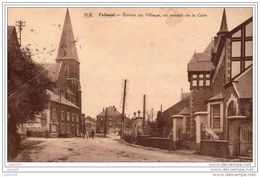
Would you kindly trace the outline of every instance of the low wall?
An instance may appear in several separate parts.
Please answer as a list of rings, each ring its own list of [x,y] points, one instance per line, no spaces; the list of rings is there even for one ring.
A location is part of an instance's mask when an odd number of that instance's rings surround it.
[[[137,137],[137,141],[136,144],[148,147],[152,147],[162,149],[173,150],[173,144],[172,139],[168,138],[155,137],[145,136],[147,135],[142,135]]]
[[[134,143],[138,145],[149,147],[160,148],[158,149],[174,150],[174,144],[171,138],[153,137],[146,135],[139,135],[135,140],[132,136],[126,135],[124,137],[124,141],[128,142],[129,143]]]
[[[128,143],[133,143],[133,139],[131,135],[124,135],[123,137],[125,142],[126,141]]]
[[[148,138],[150,147],[160,148],[161,149],[173,150],[173,144],[172,139],[168,138],[152,137],[150,137]]]
[[[44,131],[28,131],[27,133],[27,137],[46,137],[46,132]]]
[[[219,157],[224,157],[226,158],[230,156],[229,149],[229,141],[227,140],[201,140],[200,147],[200,153],[203,155],[205,155]]]
[[[149,137],[151,136],[143,135],[139,135],[138,137],[137,135],[136,144],[138,144],[139,145],[151,147],[150,144],[150,142]]]

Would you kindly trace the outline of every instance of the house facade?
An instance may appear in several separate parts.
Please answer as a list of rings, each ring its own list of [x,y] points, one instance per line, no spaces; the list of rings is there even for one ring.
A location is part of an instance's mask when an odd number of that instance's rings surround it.
[[[108,133],[115,134],[119,134],[122,128],[122,114],[117,110],[115,106],[110,106],[105,109],[102,110],[96,117],[96,132],[99,133],[104,133],[105,130]],[[124,120],[124,125],[127,127],[130,121],[129,118],[125,117]],[[106,110],[107,108],[107,112],[106,114]]]
[[[248,19],[230,31],[228,29],[226,13],[224,8],[220,28],[213,40],[211,41],[202,53],[194,53],[187,66],[188,74],[188,80],[190,84],[190,95],[186,98],[188,102],[188,107],[184,105],[180,108],[177,106],[185,101],[179,102],[164,112],[164,116],[168,117],[168,120],[172,121],[173,140],[177,142],[185,133],[187,136],[186,140],[181,138],[181,141],[187,141],[190,148],[199,150],[202,154],[209,155],[227,157],[243,156],[252,157],[252,101],[253,85],[252,81],[253,57],[253,21],[252,17]],[[183,127],[180,132],[180,127]]]
[[[253,90],[252,75],[253,46],[252,42],[253,38],[253,24],[252,17],[248,19],[229,32],[226,15],[224,8],[220,29],[214,38],[203,53],[195,54],[188,65],[188,76],[190,84],[191,96],[190,104],[192,121],[193,133],[191,138],[195,144],[199,145],[202,153],[213,155],[217,153],[219,148],[226,147],[226,156],[252,156],[252,94]]]

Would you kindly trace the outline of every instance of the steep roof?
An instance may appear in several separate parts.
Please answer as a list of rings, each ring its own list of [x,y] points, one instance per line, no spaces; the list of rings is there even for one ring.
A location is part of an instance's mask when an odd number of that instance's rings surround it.
[[[207,100],[208,101],[212,101],[219,100],[224,98],[222,93],[219,93],[215,95]]]
[[[59,48],[58,51],[57,60],[74,59],[77,61],[78,61],[78,56],[77,52],[76,45],[75,43],[77,42],[74,38],[74,36],[71,22],[68,8],[67,10],[64,23],[62,32],[60,40]]]
[[[236,92],[237,90],[238,97],[243,99],[244,98],[252,98],[253,92],[253,90],[252,85],[253,87],[252,78],[252,66],[249,68],[237,78],[234,80],[233,84],[235,88]]]
[[[87,116],[86,119],[87,122],[91,122],[95,123],[97,121],[95,119],[89,116]]]
[[[188,64],[188,72],[205,71],[210,71],[214,69],[214,67],[211,61],[211,53],[212,49],[214,46],[214,41],[211,41],[207,47],[204,51],[203,53],[194,53],[189,63]]]
[[[115,107],[113,106],[109,106],[107,109],[107,115],[112,117],[121,115],[121,113],[117,111]],[[106,109],[105,111],[105,109],[96,116],[105,116]]]
[[[181,113],[181,111],[185,112],[183,111],[187,112],[189,108],[190,99],[190,95],[185,98],[181,100],[169,108],[167,110],[163,111],[163,115],[167,117],[172,117],[170,116],[175,115]],[[183,109],[186,108],[188,109]]]
[[[60,69],[61,65],[61,63],[45,63],[47,64],[43,64],[43,66],[48,72],[48,76],[51,80],[52,82],[56,82],[58,79]]]
[[[53,92],[49,90],[46,90],[48,95],[50,96],[49,100],[55,102],[63,104],[69,106],[79,109],[79,107],[72,103],[68,100],[63,97],[61,97]]]
[[[177,114],[180,115],[188,115],[192,112],[191,111],[189,107],[185,107]]]
[[[9,40],[15,30],[15,26],[8,26],[8,32],[7,30],[8,40]]]

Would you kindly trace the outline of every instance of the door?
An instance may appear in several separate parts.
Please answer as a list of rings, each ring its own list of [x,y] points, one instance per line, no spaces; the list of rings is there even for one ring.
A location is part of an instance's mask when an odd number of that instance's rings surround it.
[[[252,122],[250,121],[243,121],[239,128],[239,150],[240,156],[252,156]]]

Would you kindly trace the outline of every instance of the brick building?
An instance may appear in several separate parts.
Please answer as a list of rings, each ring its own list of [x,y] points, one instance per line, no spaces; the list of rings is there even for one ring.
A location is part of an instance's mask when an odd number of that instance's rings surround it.
[[[252,94],[253,90],[252,75],[252,37],[253,39],[252,17],[242,23],[229,32],[228,30],[226,14],[224,8],[220,29],[214,38],[203,53],[193,54],[197,56],[192,58],[188,65],[188,76],[190,84],[191,96],[190,104],[192,121],[191,120],[192,141],[199,145],[202,153],[210,155],[225,156],[252,155]]]
[[[189,99],[189,113],[186,108],[187,117],[190,117],[187,123],[184,115],[180,113],[170,115],[173,125],[173,132],[178,123],[184,124],[184,120],[187,126],[186,133],[189,133],[189,143],[190,147],[199,150],[202,154],[227,157],[242,156],[252,156],[252,94],[253,90],[252,75],[253,46],[252,42],[253,38],[253,24],[252,17],[248,19],[230,31],[228,29],[226,13],[224,8],[220,28],[217,34],[202,53],[194,53],[188,65],[188,80],[190,84],[190,96],[186,98]],[[165,114],[168,113],[166,109]]]
[[[117,110],[115,106],[111,106],[107,107],[107,117],[106,114],[106,109],[104,109],[97,115],[96,124],[96,132],[99,133],[104,133],[105,130],[105,128],[107,133],[113,133],[118,134],[122,128],[122,114]],[[130,121],[129,118],[125,117],[124,121],[126,126],[128,125]]]

